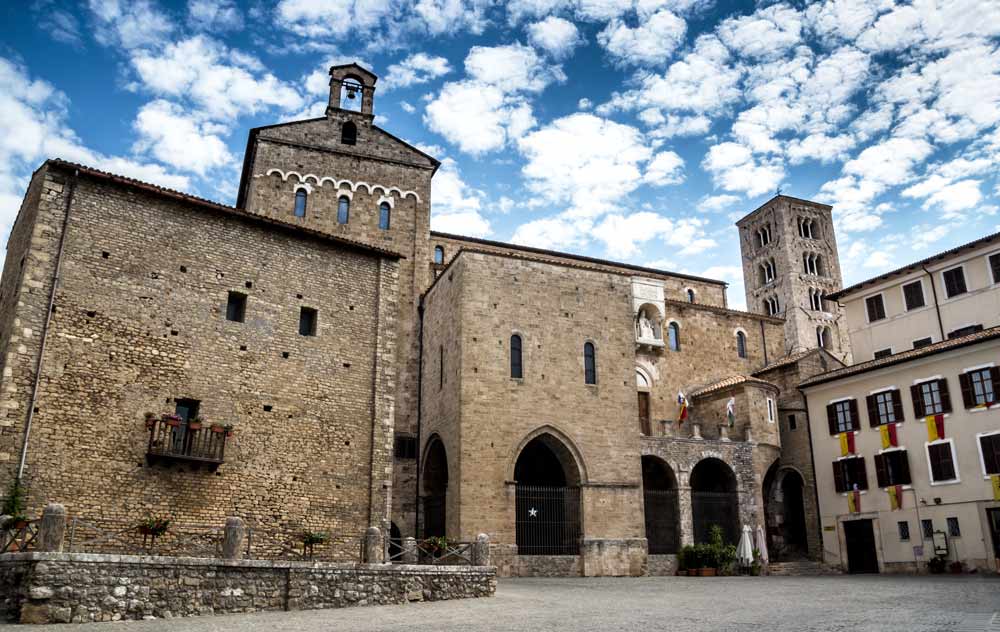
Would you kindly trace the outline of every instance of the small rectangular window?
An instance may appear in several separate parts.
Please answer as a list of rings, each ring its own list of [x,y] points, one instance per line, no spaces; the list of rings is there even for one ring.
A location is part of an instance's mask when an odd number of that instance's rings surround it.
[[[933,344],[933,338],[929,337],[913,340],[913,349],[917,349],[928,346]]]
[[[983,325],[979,324],[971,325],[954,330],[948,333],[947,338],[952,339],[961,337],[982,331],[983,331]]]
[[[959,375],[959,379],[965,408],[969,409],[991,406],[998,401],[996,390],[997,385],[1000,380],[1000,370],[995,367],[984,368],[968,371]]]
[[[933,415],[951,413],[950,395],[946,379],[935,379],[916,384],[911,387],[911,397],[913,401],[915,418],[921,418]]]
[[[306,336],[315,336],[317,332],[317,327],[318,313],[316,309],[307,307],[302,307],[300,312],[299,329],[299,335]]]
[[[979,437],[979,445],[986,475],[1000,474],[1000,434],[993,434]]]
[[[909,525],[908,521],[899,521],[897,524],[898,528],[899,538],[902,541],[910,541],[910,536]]]
[[[933,524],[931,519],[921,519],[922,533],[925,539],[933,539]]]
[[[892,355],[892,349],[890,348],[878,350],[874,352],[874,359],[879,360],[877,359],[882,359],[888,357]]]
[[[907,311],[913,310],[925,306],[925,302],[922,285],[920,280],[903,285],[903,289],[905,305]]]
[[[966,293],[967,289],[963,267],[957,267],[943,272],[942,277],[944,281],[946,296],[949,298]]]
[[[770,398],[767,399],[767,403],[768,423],[774,423],[775,419],[774,400]]]
[[[1000,283],[1000,253],[992,255],[988,258],[990,269],[991,269],[992,279],[994,283]]]
[[[860,427],[858,416],[857,402],[853,399],[832,403],[827,406],[827,414],[830,434],[833,435],[852,430],[858,430]]]
[[[903,421],[902,399],[898,388],[875,393],[866,397],[867,408],[870,426],[874,427]]]
[[[944,442],[928,445],[927,448],[931,469],[931,482],[942,482],[954,480],[957,478],[955,466],[953,458],[951,441]]]
[[[961,537],[961,532],[959,522],[957,517],[950,517],[946,518],[949,536],[954,537]]]
[[[417,443],[416,437],[404,435],[396,435],[394,442],[394,454],[395,458],[404,459],[416,459]]]
[[[789,430],[796,430],[797,426],[796,415],[792,414],[788,416],[788,424]]]
[[[875,322],[885,319],[886,315],[883,298],[884,297],[880,294],[866,298],[866,308],[869,322]]]
[[[883,488],[896,485],[908,485],[912,483],[906,450],[892,450],[875,455],[876,472],[879,486]]]
[[[239,292],[234,292],[230,291],[228,295],[226,315],[227,320],[241,323],[245,321],[245,316],[247,295]]]

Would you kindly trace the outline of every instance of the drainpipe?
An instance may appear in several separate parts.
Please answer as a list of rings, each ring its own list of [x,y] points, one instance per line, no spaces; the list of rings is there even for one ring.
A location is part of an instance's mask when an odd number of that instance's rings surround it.
[[[768,359],[768,355],[766,343],[766,338],[765,329],[764,325],[763,320],[758,320],[762,341],[763,350],[764,358],[764,366],[766,367],[769,363]]]
[[[921,267],[928,276],[931,286],[938,323],[939,325],[940,337],[939,341],[945,341],[945,336],[940,307],[933,276],[926,266],[922,265]]]
[[[56,294],[60,281],[60,274],[65,244],[70,218],[71,206],[80,170],[76,169],[69,183],[69,189],[66,195],[65,215],[59,243],[46,315],[42,331],[38,357],[36,363],[32,392],[28,409],[16,478],[18,482],[22,480],[27,458],[28,447],[34,412],[38,394],[43,366],[43,360]]]
[[[415,483],[415,500],[414,537],[418,536],[419,519],[421,504],[420,490],[421,466],[421,438],[422,416],[422,387],[424,312],[424,295],[419,298],[418,311],[418,354],[417,397],[416,401],[417,407],[417,444],[415,454],[415,466],[416,470]]]
[[[807,438],[809,443],[809,447],[810,461],[813,473],[813,492],[816,510],[816,517],[818,530],[820,549],[820,562],[824,560],[825,546],[823,542],[823,533],[821,508],[817,484],[816,483],[817,474],[815,456],[811,428],[811,424],[807,394],[799,388],[805,405]]]

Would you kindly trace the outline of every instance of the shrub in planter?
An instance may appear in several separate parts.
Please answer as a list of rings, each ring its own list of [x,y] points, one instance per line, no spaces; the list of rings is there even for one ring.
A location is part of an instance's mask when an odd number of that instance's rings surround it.
[[[202,417],[197,417],[188,423],[188,429],[192,431],[200,430],[203,426],[204,421]]]
[[[328,542],[329,538],[327,534],[319,532],[305,531],[299,536],[303,546],[303,555],[312,558],[315,546],[324,544]]]
[[[26,510],[26,502],[27,490],[18,478],[14,478],[9,486],[7,495],[0,510],[0,514],[4,514],[11,517],[0,527],[8,529],[21,529],[25,527],[28,521],[25,514]]]
[[[949,564],[949,571],[953,574],[960,574],[964,572],[964,563],[960,561],[955,561]]]
[[[940,556],[936,556],[927,562],[927,566],[930,573],[935,574],[940,574],[944,572],[946,566],[946,562],[944,558]]]

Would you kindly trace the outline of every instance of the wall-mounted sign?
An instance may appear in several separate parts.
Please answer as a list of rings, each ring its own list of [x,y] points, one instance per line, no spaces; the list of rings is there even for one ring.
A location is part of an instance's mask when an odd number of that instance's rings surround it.
[[[828,525],[823,527],[823,530],[831,532],[836,530],[836,526],[834,525]]]
[[[933,534],[934,554],[944,556],[948,555],[947,535],[942,531],[935,531]]]

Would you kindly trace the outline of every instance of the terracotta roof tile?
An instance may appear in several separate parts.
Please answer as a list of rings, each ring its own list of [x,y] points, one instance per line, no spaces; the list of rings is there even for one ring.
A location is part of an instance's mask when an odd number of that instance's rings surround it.
[[[699,388],[689,393],[688,397],[692,398],[699,398],[725,389],[744,384],[750,384],[767,386],[778,390],[778,386],[768,381],[753,377],[741,374],[737,374]]]

